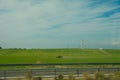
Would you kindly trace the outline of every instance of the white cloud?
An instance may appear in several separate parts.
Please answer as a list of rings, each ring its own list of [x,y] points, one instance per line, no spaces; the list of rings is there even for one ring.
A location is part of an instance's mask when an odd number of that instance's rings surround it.
[[[93,7],[87,7],[92,3],[96,1],[84,0],[76,0],[72,1],[58,0],[45,0],[38,3],[40,4],[37,3],[33,0],[0,0],[0,9],[5,9],[10,11],[1,15],[0,16],[0,37],[2,41],[6,40],[15,42],[16,38],[17,39],[16,43],[24,41],[24,39],[27,39],[23,43],[27,42],[28,39],[33,39],[31,42],[33,41],[39,42],[40,39],[42,39],[41,34],[42,36],[46,35],[44,36],[54,35],[52,36],[59,35],[73,35],[93,34],[97,33],[101,34],[106,33],[110,33],[110,34],[114,32],[113,30],[115,25],[118,27],[120,24],[118,23],[120,19],[116,20],[115,18],[119,17],[120,13],[117,13],[111,16],[112,17],[101,18],[97,18],[99,15],[107,11],[109,11],[118,8],[118,6],[110,6],[111,2],[113,2],[112,0],[98,6],[91,8]],[[37,38],[39,40],[35,40],[32,38],[35,35],[40,35],[39,39]],[[114,22],[114,23],[111,22],[115,21]],[[21,41],[18,41],[20,40],[21,38]],[[44,42],[44,40],[41,41]]]

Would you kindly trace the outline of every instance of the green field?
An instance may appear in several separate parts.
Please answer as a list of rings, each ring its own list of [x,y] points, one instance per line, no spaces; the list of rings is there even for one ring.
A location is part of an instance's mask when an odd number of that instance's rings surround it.
[[[5,63],[63,63],[70,62],[68,63],[77,62],[120,62],[120,48],[119,50],[117,49],[118,50],[106,49],[102,50],[96,49],[25,49],[27,50],[23,49],[18,50],[12,49],[1,49],[0,52],[0,64]],[[62,58],[55,58],[58,56],[62,56]]]

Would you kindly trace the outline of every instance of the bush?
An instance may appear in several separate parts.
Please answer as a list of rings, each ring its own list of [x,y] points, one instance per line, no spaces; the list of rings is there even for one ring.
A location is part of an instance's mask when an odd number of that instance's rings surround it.
[[[42,77],[34,77],[33,80],[42,80]]]
[[[114,75],[109,75],[104,79],[107,80],[114,80]]]
[[[1,45],[0,48],[1,49],[2,49]]]
[[[25,79],[27,80],[31,80],[32,77],[31,72],[32,71],[28,70],[25,75]]]
[[[68,78],[68,80],[75,80],[75,77],[73,75],[69,75]]]
[[[63,58],[63,56],[58,56],[55,58]]]
[[[95,73],[95,79],[98,80],[104,80],[105,76],[103,73],[99,72]]]
[[[64,76],[60,74],[59,76],[58,74],[58,80],[63,80],[64,78]]]
[[[119,77],[120,77],[120,71],[119,71],[114,74]]]
[[[84,80],[94,80],[92,77],[91,78],[88,72],[85,72],[84,74],[83,72]]]
[[[17,80],[24,80],[21,78],[17,78]]]

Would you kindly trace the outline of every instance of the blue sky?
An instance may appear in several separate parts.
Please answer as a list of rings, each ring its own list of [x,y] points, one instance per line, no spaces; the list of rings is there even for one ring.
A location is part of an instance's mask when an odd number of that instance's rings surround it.
[[[88,48],[120,48],[120,0],[0,0],[0,46],[4,47],[5,48],[81,48],[79,47]]]

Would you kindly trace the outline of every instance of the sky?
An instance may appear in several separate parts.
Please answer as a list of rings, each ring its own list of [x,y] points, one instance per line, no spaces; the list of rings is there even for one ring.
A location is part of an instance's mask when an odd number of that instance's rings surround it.
[[[120,49],[120,0],[0,0],[0,45],[4,48],[116,48]]]

